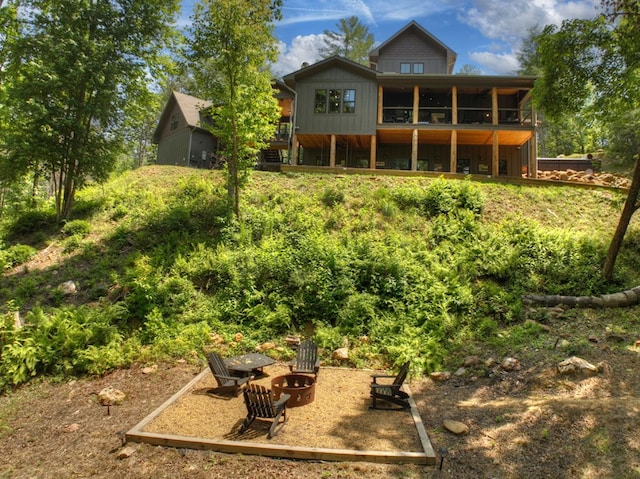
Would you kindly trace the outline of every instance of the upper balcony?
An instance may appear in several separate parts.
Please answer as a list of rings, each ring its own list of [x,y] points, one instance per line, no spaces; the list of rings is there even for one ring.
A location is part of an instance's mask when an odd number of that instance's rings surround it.
[[[450,87],[446,88],[404,87],[383,87],[382,92],[382,104],[378,124],[396,124],[431,125],[441,127],[445,125],[475,125],[494,126],[501,125],[513,127],[532,127],[533,110],[528,90],[515,88],[462,88]]]

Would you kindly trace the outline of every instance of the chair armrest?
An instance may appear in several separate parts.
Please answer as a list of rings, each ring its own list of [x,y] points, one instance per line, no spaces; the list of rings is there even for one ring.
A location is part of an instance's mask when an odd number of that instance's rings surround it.
[[[274,403],[274,407],[277,408],[281,407],[284,404],[290,399],[291,395],[289,394],[284,394],[275,402]]]
[[[389,379],[397,377],[394,375],[390,375],[378,374],[376,375],[371,375],[372,381],[373,379],[373,384],[375,384],[377,383],[377,379]]]
[[[242,377],[234,376],[220,375],[216,375],[216,377],[227,380],[233,381],[237,383],[240,382],[245,382],[251,379],[251,377]]]
[[[372,383],[370,386],[371,389],[384,389],[399,390],[401,386],[397,385],[389,384],[390,385]]]

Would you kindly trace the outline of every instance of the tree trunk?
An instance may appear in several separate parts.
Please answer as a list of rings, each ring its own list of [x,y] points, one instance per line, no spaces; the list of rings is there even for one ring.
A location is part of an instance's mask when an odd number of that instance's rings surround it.
[[[633,215],[638,208],[637,202],[640,191],[640,157],[636,162],[632,181],[624,207],[618,224],[609,248],[608,253],[603,268],[603,273],[604,277],[608,282],[612,279],[615,262],[623,241],[626,232],[631,219]]]

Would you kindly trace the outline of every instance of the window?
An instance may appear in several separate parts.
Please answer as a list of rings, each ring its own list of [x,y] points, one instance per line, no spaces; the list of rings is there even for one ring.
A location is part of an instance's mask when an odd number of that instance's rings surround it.
[[[342,113],[355,113],[355,89],[345,89],[343,93],[343,108]]]
[[[315,97],[315,102],[314,113],[327,113],[327,91],[323,89],[319,90],[316,90]]]
[[[171,115],[170,130],[172,131],[177,129],[179,124],[178,115],[176,114]]]
[[[329,90],[329,113],[341,113],[341,106],[342,90],[337,90],[331,89],[333,90]]]
[[[400,66],[400,73],[403,74],[407,74],[411,73],[411,64],[409,63],[401,63]]]
[[[332,114],[351,113],[355,113],[356,95],[356,89],[319,89],[315,91],[314,112],[317,114],[323,114],[327,113]]]
[[[414,63],[413,66],[413,73],[416,74],[423,74],[424,72],[424,67],[423,63]]]

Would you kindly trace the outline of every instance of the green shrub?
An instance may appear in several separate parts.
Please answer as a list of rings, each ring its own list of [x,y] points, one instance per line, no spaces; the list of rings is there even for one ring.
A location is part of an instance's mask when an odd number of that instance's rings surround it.
[[[90,233],[91,229],[91,225],[88,221],[84,220],[73,220],[65,223],[61,229],[61,233],[66,236],[77,236],[81,238],[85,237]]]
[[[344,202],[345,197],[343,192],[334,187],[329,187],[331,188],[326,188],[323,192],[321,196],[321,200],[324,205],[328,207],[333,207]]]
[[[3,269],[8,269],[27,262],[37,254],[37,250],[31,246],[18,244],[11,246],[5,249],[0,250],[0,265],[3,265]]]
[[[124,358],[116,353],[123,340],[116,327],[112,325],[108,307],[103,313],[87,307],[74,308],[52,310],[49,314],[37,308],[25,317],[25,321],[33,325],[29,328],[23,328],[15,333],[13,340],[2,349],[2,361],[0,361],[0,381],[5,385],[9,384],[17,385],[38,374],[48,374],[61,377],[99,371],[103,372],[110,368],[124,364]],[[105,348],[110,351],[108,359],[100,356],[97,351]],[[96,365],[96,358],[100,359],[101,366]]]
[[[55,211],[49,210],[29,210],[18,215],[7,228],[9,237],[30,234],[49,229],[56,224],[56,216]]]
[[[430,217],[451,213],[458,210],[467,210],[477,215],[482,212],[484,202],[479,189],[471,184],[468,180],[462,181],[449,181],[441,178],[430,182],[426,188],[415,187],[404,187],[393,190],[393,197],[401,208],[416,208]]]

